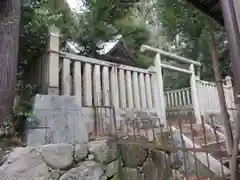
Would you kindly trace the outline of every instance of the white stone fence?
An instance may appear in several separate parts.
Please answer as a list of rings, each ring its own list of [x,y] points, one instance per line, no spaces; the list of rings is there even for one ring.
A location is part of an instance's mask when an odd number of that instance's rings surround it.
[[[219,109],[219,102],[215,85],[212,83],[199,80],[199,77],[195,75],[194,66],[199,66],[200,63],[159,50],[158,49],[154,62],[154,66],[147,69],[143,69],[104,61],[74,54],[60,51],[60,33],[57,28],[52,28],[49,35],[47,53],[37,61],[36,65],[30,78],[32,82],[38,86],[38,93],[43,94],[54,94],[75,96],[79,106],[91,107],[94,106],[113,106],[117,108],[129,109],[133,108],[138,109],[155,109],[164,124],[166,123],[166,108],[177,107],[192,107],[197,122],[201,122],[200,115],[211,108]],[[190,75],[190,88],[170,91],[164,93],[162,73],[162,68],[166,68],[175,71],[185,73]],[[189,69],[183,69],[161,63],[161,56],[166,56],[170,58],[179,60],[189,64]],[[226,102],[232,104],[232,100],[229,100],[229,96],[233,97],[232,87],[225,85]],[[230,82],[231,80],[225,81]]]
[[[209,82],[201,80],[197,80],[197,84],[198,96],[200,107],[200,111],[201,113],[212,112],[220,112],[220,103],[217,90],[216,83]],[[229,112],[229,113],[235,111],[236,111],[236,107],[234,97],[234,92],[231,78],[227,76],[223,81],[223,85],[225,97],[226,105]]]
[[[196,81],[197,89],[197,96],[199,104],[199,109],[201,114],[210,113],[219,113],[220,111],[220,103],[217,90],[216,83],[206,81],[197,79]],[[166,107],[170,109],[173,108],[184,108],[188,109],[192,107],[193,107],[191,93],[191,88],[184,88],[180,89],[167,91],[165,93],[165,101]],[[226,103],[229,113],[234,113],[232,112],[236,111],[236,107],[234,99],[234,95],[231,77],[227,76],[223,81],[223,85]]]
[[[37,84],[39,93],[44,94],[50,94],[67,95],[75,96],[78,102],[79,107],[83,106],[87,107],[98,106],[113,106],[117,108],[129,109],[133,108],[138,109],[155,109],[161,119],[165,120],[165,108],[163,96],[163,86],[158,85],[161,77],[156,72],[156,66],[148,69],[144,69],[108,62],[96,59],[65,52],[60,50],[59,30],[55,29],[51,29],[51,32],[49,36],[48,54],[37,61],[35,73],[33,81]],[[156,57],[155,64],[158,64],[159,58]]]
[[[167,108],[176,107],[187,107],[192,106],[191,93],[191,88],[181,88],[183,89],[171,90],[167,91],[163,94],[165,94],[165,103]]]

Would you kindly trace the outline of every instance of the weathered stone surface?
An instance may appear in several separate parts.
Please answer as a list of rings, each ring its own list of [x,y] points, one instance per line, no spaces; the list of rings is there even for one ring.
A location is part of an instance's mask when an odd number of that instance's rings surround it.
[[[111,180],[120,180],[120,179],[119,175],[115,175]]]
[[[93,161],[84,161],[80,166],[73,169],[72,169],[66,173],[62,176],[61,176],[59,180],[67,180],[71,179],[76,180],[100,180],[104,173],[104,170],[102,165],[97,163]]]
[[[90,153],[94,156],[94,160],[101,163],[108,164],[108,163],[113,161],[117,159],[117,146],[115,142],[110,140],[101,140],[99,141],[90,142],[89,145],[89,149]]]
[[[94,160],[94,156],[91,154],[89,154],[87,158],[87,160],[91,161]]]
[[[71,166],[73,162],[73,146],[70,144],[65,144],[61,143],[63,144],[51,144],[42,146],[40,149],[41,156],[42,156],[46,164],[54,169],[65,169]]]
[[[169,179],[171,175],[171,171],[168,171],[165,166],[166,166],[165,160],[162,161],[160,153],[158,158],[154,157],[149,157],[144,164],[142,170],[143,168],[143,174],[144,180],[154,180],[165,179]],[[160,160],[160,162],[156,162],[159,160]]]
[[[217,112],[215,113],[205,113],[204,118],[206,123],[212,127],[212,128],[217,127],[220,132],[224,134],[224,123],[223,118],[221,114],[222,113]],[[231,110],[231,113],[229,114],[230,122],[232,129],[233,133],[235,133],[235,125],[234,116],[236,119],[236,112],[238,111]]]
[[[148,158],[146,162],[144,163],[143,168],[143,173],[144,179],[149,180],[156,180],[160,179],[158,173],[159,175],[159,170],[155,167],[151,158]]]
[[[73,144],[77,142],[80,143],[84,142],[84,143],[88,142],[88,134],[86,126],[86,122],[83,120],[82,107],[78,106],[75,96],[66,96],[44,95],[36,95],[34,100],[33,115],[32,117],[28,119],[27,124],[28,129],[27,138],[27,146],[36,146],[53,143],[71,143]],[[41,130],[35,128],[40,127]],[[41,127],[46,127],[44,129]],[[34,129],[30,128],[34,127]]]
[[[0,137],[2,137],[6,134],[5,133],[3,129],[0,129]]]
[[[123,167],[121,171],[121,175],[120,175],[122,180],[142,180],[142,176],[141,175],[137,170],[138,169],[127,168],[129,167],[125,167],[124,168]]]
[[[118,160],[114,161],[108,164],[106,168],[105,176],[110,177],[114,176],[118,171],[119,169],[119,164],[120,164]]]
[[[2,166],[1,165],[0,170],[9,175],[14,176],[21,178],[31,178],[35,179],[40,178],[44,178],[48,177],[48,168],[45,164],[41,157],[36,148],[16,148],[8,155],[7,155],[6,159]]]
[[[51,135],[50,135],[51,133],[49,129],[29,129],[27,132],[27,145],[30,146],[36,146],[34,147],[50,143],[53,143],[53,140]]]
[[[51,170],[49,173],[48,180],[58,180],[61,174],[60,170]]]
[[[5,174],[5,172],[0,172],[1,176],[0,175],[0,180],[33,180],[33,178],[29,178],[17,176],[13,175]],[[46,178],[42,177],[37,177],[39,178],[34,178],[34,180],[46,180]]]
[[[123,165],[132,168],[137,168],[137,167],[142,165],[145,161],[147,157],[148,153],[147,149],[143,148],[144,147],[139,144],[120,144],[119,146],[120,150],[120,154],[122,159]]]
[[[102,180],[107,180],[109,178],[107,176],[103,176],[99,179]]]
[[[217,160],[212,157],[213,156],[208,155],[208,159],[206,154],[206,153],[199,152],[194,155],[194,153],[190,151],[184,153],[180,150],[179,149],[176,153],[172,153],[171,156],[171,163],[173,167],[179,170],[179,172],[183,173],[185,168],[184,165],[186,163],[187,173],[190,177],[196,175],[196,171],[197,171],[199,176],[206,176],[210,177],[214,174],[221,176],[221,163]],[[175,131],[172,136],[173,141],[172,143],[179,147],[183,147],[183,143],[181,139],[181,134],[179,131]],[[189,143],[192,142],[185,137],[185,146],[187,147],[191,147],[193,146]],[[225,167],[223,167],[224,173],[225,175],[229,174],[229,170]],[[210,170],[207,166],[207,162],[209,159],[210,165]],[[196,157],[197,161],[194,161]],[[196,165],[197,162],[197,167]]]
[[[76,100],[74,96],[68,96],[50,95],[43,95],[37,94],[35,97],[34,102],[35,100],[34,107],[36,109],[42,109],[53,110],[57,110],[70,109],[75,110],[79,108],[79,105]]]
[[[74,160],[77,162],[84,160],[88,155],[88,145],[85,143],[81,143],[79,144],[75,144],[74,147]]]
[[[171,175],[171,162],[167,154],[163,151],[152,151],[151,154],[151,158],[154,165],[156,167],[161,171],[159,172],[167,173],[165,174]]]

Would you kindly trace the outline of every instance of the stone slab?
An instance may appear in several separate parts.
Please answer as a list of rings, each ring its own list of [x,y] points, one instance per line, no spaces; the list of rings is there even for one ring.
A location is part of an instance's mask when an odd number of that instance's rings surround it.
[[[37,94],[33,101],[33,113],[32,117],[28,119],[27,124],[27,137],[26,141],[27,146],[38,146],[47,144],[60,143],[77,143],[88,142],[88,134],[93,131],[93,127],[95,116],[94,107],[82,107],[78,105],[76,97],[72,96],[43,95],[39,95]],[[140,109],[134,108],[130,109],[124,108],[117,108],[115,111],[117,126],[120,126],[120,121],[124,120],[130,114],[135,114],[140,111],[144,112],[148,112],[152,117],[157,117],[156,109]],[[157,120],[153,123],[156,124]]]
[[[86,125],[86,121],[80,107],[77,106],[75,97],[61,96],[40,95],[36,95],[34,102],[33,109],[32,117],[27,121],[27,146],[37,146],[46,144],[63,143],[74,143],[72,144],[80,143],[84,143],[88,142],[88,134]],[[91,118],[91,115],[88,116]]]

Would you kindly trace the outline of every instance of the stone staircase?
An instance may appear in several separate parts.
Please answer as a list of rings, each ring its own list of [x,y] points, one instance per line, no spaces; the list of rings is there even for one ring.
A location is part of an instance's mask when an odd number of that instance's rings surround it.
[[[195,158],[197,158],[198,164],[198,168],[199,174],[204,175],[208,174],[208,177],[216,176],[217,177],[222,177],[222,171],[226,178],[230,173],[228,163],[229,165],[229,161],[226,150],[224,138],[224,135],[211,127],[207,124],[183,124],[180,126],[173,126],[172,129],[176,132],[175,137],[175,144],[180,145],[180,141],[179,137],[181,133],[179,132],[181,131],[183,135],[183,139],[185,143],[185,147],[190,148],[200,148],[209,149],[208,153],[204,152],[198,152],[196,153],[189,151],[187,158],[189,162],[194,161]],[[193,167],[196,165],[191,162],[189,167]],[[216,151],[220,149],[224,150],[222,152]],[[188,171],[190,172],[194,174],[194,171]]]
[[[199,146],[203,147],[207,147],[208,145],[212,148],[216,148],[220,145],[218,144],[224,144],[224,135],[217,131],[214,131],[209,125],[205,124],[204,125],[200,124],[191,124],[193,125],[187,124],[183,124],[182,127],[182,133],[188,137],[190,139],[196,144]]]
[[[182,133],[187,137],[196,145],[202,148],[204,148],[210,150],[217,150],[221,149],[224,151],[222,152],[213,152],[208,154],[220,161],[222,161],[223,164],[228,164],[229,159],[228,158],[226,151],[226,147],[224,137],[224,135],[218,131],[212,128],[207,124],[191,124],[193,125],[187,124],[183,124],[181,128],[182,128]],[[177,128],[180,129],[179,125]]]

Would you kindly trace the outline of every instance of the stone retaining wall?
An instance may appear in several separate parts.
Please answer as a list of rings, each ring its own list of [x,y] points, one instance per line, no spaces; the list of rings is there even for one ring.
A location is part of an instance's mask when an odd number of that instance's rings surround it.
[[[1,175],[0,180],[2,180],[6,177],[16,177],[18,179],[29,180],[33,179],[50,180],[66,180],[70,179],[93,180],[147,180],[158,180],[170,173],[165,169],[169,166],[166,162],[167,155],[163,152],[160,151],[156,152],[143,148],[139,145],[133,145],[123,144],[118,146],[114,140],[101,140],[88,143],[74,144],[63,143],[57,144],[51,144],[35,147],[15,148],[11,153],[6,156],[2,166],[0,166],[0,173]]]

